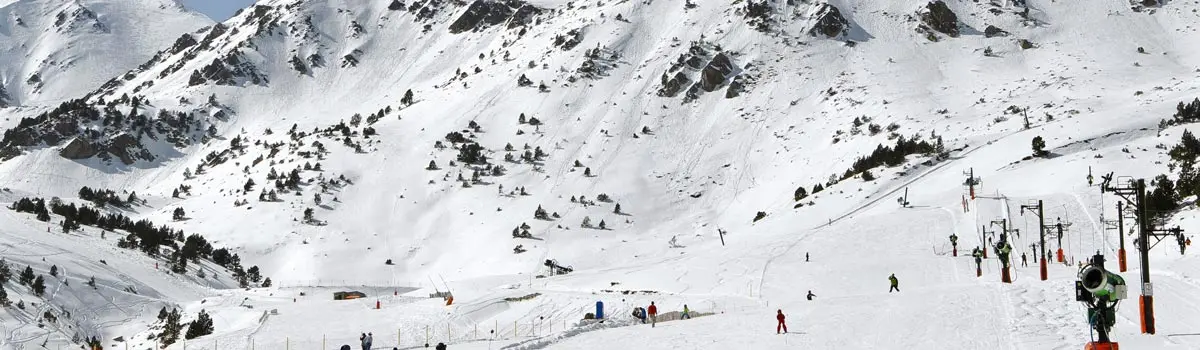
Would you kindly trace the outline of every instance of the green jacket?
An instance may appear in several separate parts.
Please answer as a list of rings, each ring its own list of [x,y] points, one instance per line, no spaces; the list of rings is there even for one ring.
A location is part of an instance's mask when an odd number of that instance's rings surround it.
[[[898,285],[898,279],[893,275],[894,276],[889,276],[889,278],[888,278],[891,284],[891,285],[895,286]]]

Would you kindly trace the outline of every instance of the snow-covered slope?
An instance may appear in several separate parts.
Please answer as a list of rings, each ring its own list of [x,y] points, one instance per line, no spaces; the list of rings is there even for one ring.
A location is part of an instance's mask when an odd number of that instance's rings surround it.
[[[0,78],[0,107],[8,106],[57,104],[68,99],[77,98],[98,87],[105,81],[141,64],[180,35],[213,24],[205,16],[187,10],[176,0],[119,1],[115,0],[21,0],[0,2]]]
[[[133,215],[165,222],[176,208],[186,208],[189,220],[173,224],[230,247],[284,286],[424,286],[439,275],[450,281],[461,304],[445,321],[459,325],[505,323],[542,313],[574,320],[577,308],[590,304],[603,289],[656,291],[657,296],[628,297],[630,302],[708,303],[731,314],[679,325],[679,335],[744,326],[760,316],[769,328],[774,307],[802,308],[803,289],[836,298],[799,316],[827,320],[826,328],[809,330],[818,349],[849,341],[858,349],[888,346],[927,310],[947,317],[930,329],[948,331],[972,320],[961,317],[979,309],[989,319],[959,333],[928,334],[902,343],[910,348],[998,347],[1035,336],[1024,348],[1078,347],[1086,330],[1070,308],[1037,304],[1049,299],[1069,306],[1071,268],[1056,269],[1053,284],[1021,279],[1014,287],[973,279],[969,261],[946,258],[943,241],[952,232],[972,237],[995,216],[1010,216],[1025,200],[1044,197],[1077,227],[1096,227],[1102,209],[1094,189],[1080,186],[1089,169],[1145,178],[1165,171],[1164,156],[1154,145],[1175,143],[1182,128],[1154,130],[1181,102],[1200,95],[1196,4],[1180,1],[1133,11],[1125,0],[1082,5],[1051,1],[951,1],[944,7],[904,1],[759,2],[645,1],[321,1],[263,0],[221,25],[183,38],[137,69],[118,77],[64,110],[25,122],[1,143],[0,183],[40,196],[74,196],[81,186],[127,189],[162,198],[153,211]],[[287,297],[246,295],[281,308],[280,324],[239,322],[216,335],[226,341],[274,341],[305,329],[322,313],[354,312],[316,301],[290,308]],[[918,153],[864,173],[854,163],[882,146],[918,138],[944,147],[947,157]],[[1011,197],[1007,202],[973,203],[971,215],[960,215],[964,171],[983,177],[983,193]],[[891,300],[876,288],[893,271],[916,291]],[[808,271],[798,257],[805,251],[846,264]],[[550,299],[532,309],[499,300],[536,291]],[[1054,157],[1026,159],[1034,136],[1042,136]],[[569,276],[543,279],[548,259],[574,268]],[[159,121],[163,130],[131,132],[111,124]],[[390,327],[395,318],[367,317],[343,327]],[[750,339],[717,335],[711,348],[734,348]],[[891,203],[907,187],[917,208],[900,211]],[[1075,260],[1095,249],[1112,248],[1103,242],[1077,245]],[[403,309],[441,317],[429,302]],[[1170,256],[1168,262],[1187,270],[1197,264]],[[888,331],[876,337],[860,337],[868,328]],[[810,196],[796,202],[797,186]]]

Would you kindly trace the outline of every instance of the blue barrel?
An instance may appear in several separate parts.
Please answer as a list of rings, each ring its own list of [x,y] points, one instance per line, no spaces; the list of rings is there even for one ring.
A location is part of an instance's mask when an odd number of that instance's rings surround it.
[[[603,306],[604,305],[602,301],[597,301],[596,304],[596,308],[595,315],[596,319],[604,319]]]

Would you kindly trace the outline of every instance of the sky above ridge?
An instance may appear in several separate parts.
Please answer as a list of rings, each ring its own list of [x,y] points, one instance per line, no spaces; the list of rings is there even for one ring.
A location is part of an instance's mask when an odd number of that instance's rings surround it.
[[[221,22],[232,17],[237,10],[250,6],[255,0],[183,0],[184,4],[190,9],[203,13],[215,21]]]

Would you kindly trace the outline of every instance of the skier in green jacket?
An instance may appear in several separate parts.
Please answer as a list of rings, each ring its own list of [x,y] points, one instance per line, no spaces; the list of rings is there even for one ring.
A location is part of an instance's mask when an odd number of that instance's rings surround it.
[[[890,282],[891,286],[889,290],[889,294],[890,293],[894,290],[895,292],[899,292],[898,284],[898,280],[894,274],[893,272],[888,278]]]

